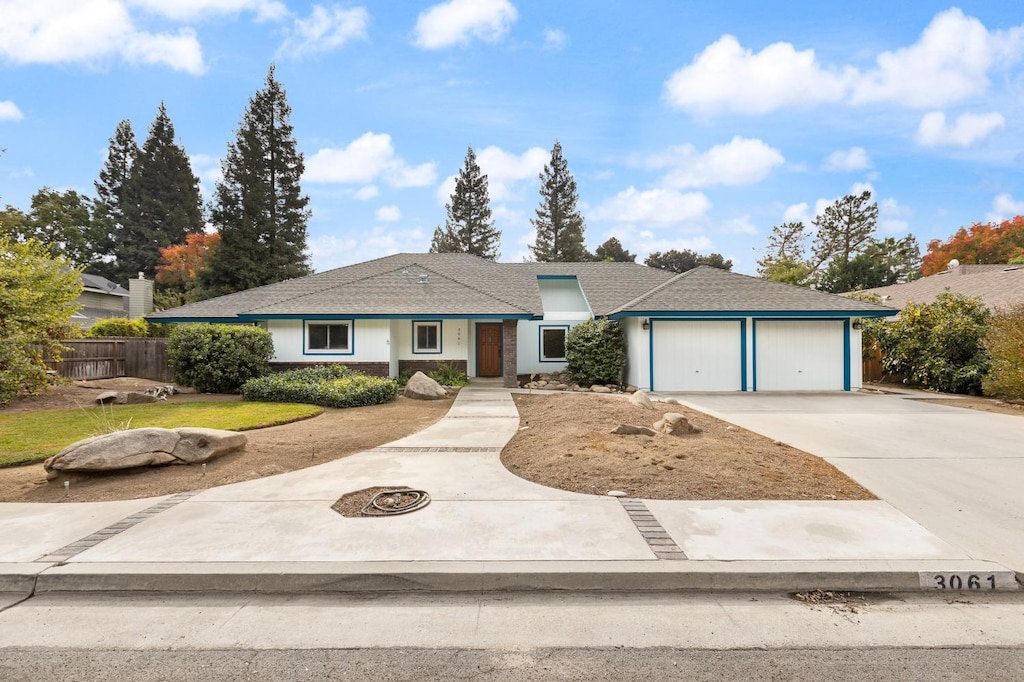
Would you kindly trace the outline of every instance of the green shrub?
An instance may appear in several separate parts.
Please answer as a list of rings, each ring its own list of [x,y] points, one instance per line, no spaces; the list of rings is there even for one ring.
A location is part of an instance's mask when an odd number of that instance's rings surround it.
[[[990,359],[982,343],[985,336],[990,314],[980,299],[946,292],[939,295],[933,303],[920,305],[908,302],[894,322],[878,325],[872,330],[882,350],[882,366],[886,373],[903,375],[909,380],[937,390],[956,393],[981,394],[982,380],[989,371]]]
[[[273,354],[273,344],[270,332],[254,326],[228,325],[189,324],[179,326],[173,330],[168,341],[168,360],[176,382],[191,387],[200,392],[234,393],[249,379],[267,374],[270,370],[269,361]]]
[[[143,318],[131,319],[122,316],[97,320],[87,331],[88,337],[146,337],[150,335],[150,331],[148,323]]]
[[[403,369],[399,374],[396,380],[397,383],[400,388],[404,388],[408,383],[409,379],[415,374],[415,371],[410,369]]]
[[[466,386],[469,382],[468,375],[462,371],[445,363],[439,363],[437,368],[427,374],[431,379],[444,386],[455,387],[461,387]]]
[[[1024,304],[1019,303],[1010,308],[997,311],[990,319],[984,344],[991,358],[991,368],[983,383],[984,393],[1001,396],[1013,400],[1024,400]]]
[[[574,381],[583,385],[619,383],[626,362],[625,343],[622,329],[618,322],[600,318],[581,323],[573,327],[567,334],[565,347],[567,370]]]
[[[269,402],[288,402],[312,404],[327,407],[345,408],[381,404],[394,399],[398,392],[398,383],[391,379],[368,376],[340,365],[323,365],[267,375],[247,381],[240,389],[244,400]]]

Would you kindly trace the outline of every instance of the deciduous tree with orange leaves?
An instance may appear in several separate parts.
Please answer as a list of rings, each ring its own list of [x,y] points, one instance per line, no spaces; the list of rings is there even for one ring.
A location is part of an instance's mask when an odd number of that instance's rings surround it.
[[[922,259],[922,275],[926,276],[942,271],[953,258],[964,264],[999,264],[1024,259],[1024,216],[1018,216],[997,225],[993,223],[977,223],[968,228],[961,227],[955,234],[945,241],[936,239],[929,242],[927,252]]]
[[[187,235],[184,243],[160,248],[160,260],[156,268],[156,282],[161,286],[157,296],[159,307],[164,308],[203,300],[204,296],[198,285],[198,275],[202,270],[209,255],[220,241],[220,234],[215,233],[196,233]]]

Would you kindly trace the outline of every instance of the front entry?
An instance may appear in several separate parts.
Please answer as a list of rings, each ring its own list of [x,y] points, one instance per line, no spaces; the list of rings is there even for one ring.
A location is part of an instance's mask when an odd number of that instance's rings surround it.
[[[502,377],[502,326],[498,324],[478,324],[476,331],[477,340],[476,347],[477,377]]]

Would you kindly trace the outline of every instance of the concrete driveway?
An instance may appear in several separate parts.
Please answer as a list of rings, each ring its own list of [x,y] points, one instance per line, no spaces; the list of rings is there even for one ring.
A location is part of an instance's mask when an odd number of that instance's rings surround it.
[[[788,394],[675,394],[681,403],[822,457],[942,539],[966,552],[972,558],[997,562],[1024,573],[1024,417],[994,414],[918,400],[922,394],[886,395],[855,393]]]

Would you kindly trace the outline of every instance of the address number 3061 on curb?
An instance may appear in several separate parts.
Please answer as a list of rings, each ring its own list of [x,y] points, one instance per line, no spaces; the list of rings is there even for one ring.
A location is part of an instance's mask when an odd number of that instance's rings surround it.
[[[940,590],[967,591],[994,590],[1002,586],[998,576],[993,573],[934,573],[920,572],[920,583],[922,588],[930,588]]]

